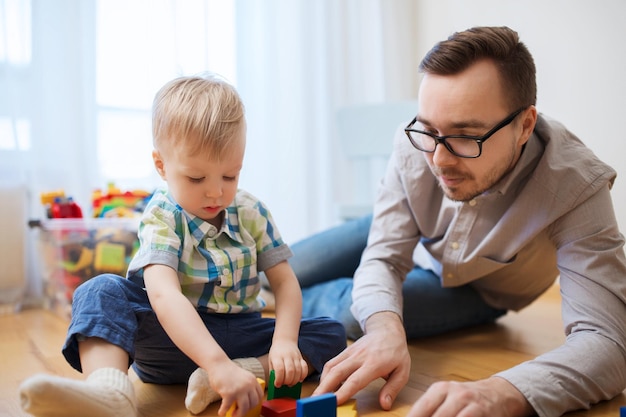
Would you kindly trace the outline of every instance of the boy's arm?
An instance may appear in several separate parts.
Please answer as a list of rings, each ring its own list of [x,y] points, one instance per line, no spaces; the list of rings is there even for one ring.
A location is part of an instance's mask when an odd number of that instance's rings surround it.
[[[144,281],[149,300],[161,325],[178,348],[208,373],[211,386],[222,398],[222,404],[218,412],[221,416],[229,409],[233,402],[240,404],[248,404],[249,394],[256,395],[260,400],[262,392],[256,379],[251,373],[240,368],[231,361],[206,328],[195,308],[192,304],[182,293],[177,274],[172,268],[164,265],[149,265],[144,270]]]
[[[269,356],[270,369],[275,369],[275,386],[290,385],[303,381],[309,372],[307,362],[303,359],[298,347],[298,339],[302,310],[302,298],[300,286],[294,273],[287,261],[283,261],[268,269],[265,272],[275,297],[275,310],[276,322],[272,345]]]

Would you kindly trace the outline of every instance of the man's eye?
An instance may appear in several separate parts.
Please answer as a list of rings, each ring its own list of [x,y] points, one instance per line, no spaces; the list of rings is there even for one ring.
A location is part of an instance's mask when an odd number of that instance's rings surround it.
[[[436,135],[439,133],[434,129],[430,127],[428,127],[422,126],[420,130],[429,134]]]

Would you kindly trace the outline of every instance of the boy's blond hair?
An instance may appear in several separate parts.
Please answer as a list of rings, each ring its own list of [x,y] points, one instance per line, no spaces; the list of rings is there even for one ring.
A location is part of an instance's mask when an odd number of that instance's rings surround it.
[[[158,91],[153,102],[152,119],[153,141],[155,149],[160,149],[165,146],[171,149],[183,148],[190,154],[205,154],[216,160],[220,160],[234,140],[241,137],[242,129],[245,129],[244,107],[239,95],[233,86],[213,74],[202,76],[188,76],[176,78],[165,85]]]

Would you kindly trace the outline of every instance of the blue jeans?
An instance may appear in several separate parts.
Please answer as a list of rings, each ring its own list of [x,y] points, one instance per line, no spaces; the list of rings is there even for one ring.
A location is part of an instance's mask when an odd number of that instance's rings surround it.
[[[350,221],[307,238],[291,246],[295,256],[289,260],[301,284],[303,296],[303,317],[329,316],[343,323],[349,338],[356,339],[362,335],[362,330],[350,311],[352,284],[352,278],[357,267],[366,244],[372,217],[367,216],[362,218]],[[404,300],[403,315],[404,326],[409,339],[425,337],[475,325],[493,322],[499,317],[507,311],[490,307],[470,285],[451,288],[443,288],[440,283],[440,278],[432,271],[416,267],[409,272],[403,285],[403,296]]]
[[[66,359],[75,369],[82,371],[78,350],[78,340],[82,337],[99,337],[125,350],[129,356],[129,363],[143,382],[162,384],[187,383],[189,376],[198,367],[171,340],[161,326],[150,304],[145,289],[128,280],[109,273],[89,280],[75,290],[72,308],[72,317],[63,352]],[[220,314],[197,311],[206,327],[219,345],[231,359],[263,356],[269,352],[275,325],[275,319],[262,317],[260,313]],[[343,327],[337,321],[326,318],[302,319],[298,343],[301,353],[317,372],[312,377],[319,376],[326,362],[341,352],[346,346],[346,337]]]

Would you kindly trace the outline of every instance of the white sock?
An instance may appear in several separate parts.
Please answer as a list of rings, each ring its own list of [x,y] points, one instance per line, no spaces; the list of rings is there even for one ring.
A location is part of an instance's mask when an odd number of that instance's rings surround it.
[[[194,414],[198,414],[202,412],[213,402],[217,401],[221,398],[218,393],[211,388],[207,372],[203,368],[199,368],[193,372],[189,379],[185,404],[187,410]],[[262,365],[258,359],[254,358],[240,358],[232,360],[240,367],[251,372],[257,377],[265,380],[265,372]]]
[[[36,375],[23,382],[20,387],[21,407],[27,412],[37,417],[80,417],[84,416],[97,417],[133,417],[137,416],[134,388],[127,374],[113,368],[103,368],[94,371],[85,381],[46,375]]]

